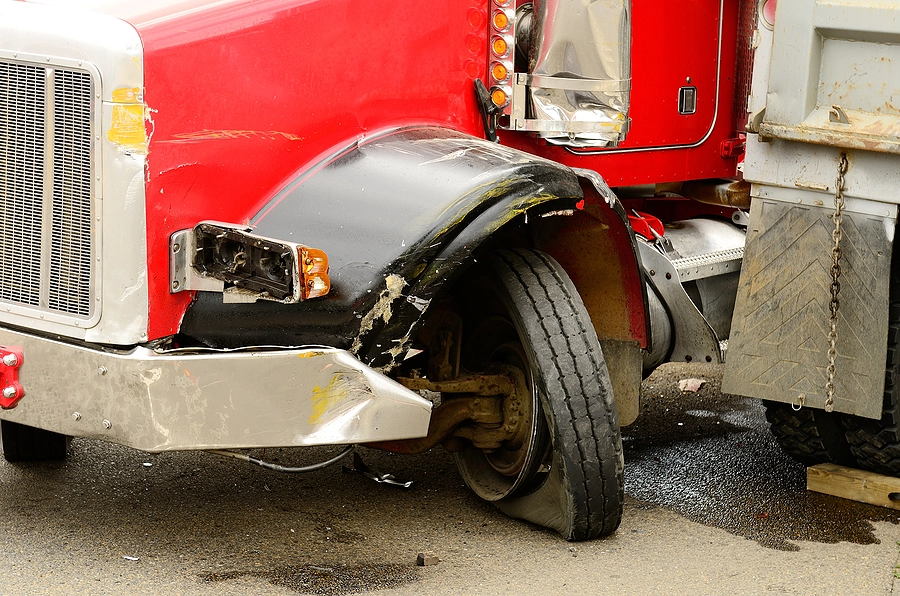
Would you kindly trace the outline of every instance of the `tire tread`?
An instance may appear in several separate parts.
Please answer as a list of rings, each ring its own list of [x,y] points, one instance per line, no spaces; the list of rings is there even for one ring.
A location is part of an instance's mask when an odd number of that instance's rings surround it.
[[[885,370],[885,384],[882,407],[882,416],[880,420],[867,419],[856,416],[845,416],[843,420],[847,438],[852,453],[861,467],[880,473],[900,476],[900,393],[897,382],[900,377],[900,265],[900,243],[895,242],[894,246],[890,290],[888,345]]]
[[[770,424],[771,431],[782,449],[789,455],[798,461],[808,466],[824,463],[831,463],[851,467],[857,464],[851,452],[850,446],[846,438],[839,414],[811,408],[802,408],[796,411],[788,404],[777,402],[764,402],[766,410],[766,417]]]
[[[617,413],[611,394],[607,369],[589,317],[574,286],[559,265],[546,254],[531,250],[520,249],[498,252],[494,267],[532,334],[544,337],[547,341],[534,348],[540,365],[551,369],[553,374],[543,375],[552,386],[546,387],[547,395],[560,397],[549,405],[554,408],[564,408],[564,412],[556,411],[552,414],[555,419],[568,418],[571,424],[555,424],[558,435],[553,441],[574,446],[575,452],[565,452],[565,464],[575,509],[571,540],[582,540],[610,534],[617,528],[621,520],[624,491],[623,473],[624,465]]]

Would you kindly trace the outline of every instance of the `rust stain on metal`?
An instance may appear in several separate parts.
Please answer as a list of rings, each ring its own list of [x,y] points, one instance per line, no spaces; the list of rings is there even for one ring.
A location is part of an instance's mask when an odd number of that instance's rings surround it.
[[[711,183],[707,181],[690,181],[676,185],[657,185],[662,190],[669,190],[698,201],[707,204],[744,209],[750,209],[750,184],[745,181],[741,181],[721,183]]]
[[[845,111],[849,124],[825,120],[804,123],[798,126],[790,126],[765,123],[760,126],[760,134],[764,136],[837,147],[896,154],[900,153],[900,118],[891,116],[877,115],[861,112]]]

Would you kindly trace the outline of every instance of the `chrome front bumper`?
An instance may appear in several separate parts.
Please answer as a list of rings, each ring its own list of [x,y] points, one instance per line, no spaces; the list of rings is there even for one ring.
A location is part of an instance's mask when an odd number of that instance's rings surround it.
[[[432,403],[365,365],[345,351],[331,348],[308,348],[247,351],[157,352],[143,347],[117,352],[96,350],[0,328],[0,345],[21,347],[25,356],[18,375],[26,395],[14,409],[0,412],[0,418],[69,435],[101,439],[150,452],[200,449],[302,446],[357,443],[415,438],[427,435]]]

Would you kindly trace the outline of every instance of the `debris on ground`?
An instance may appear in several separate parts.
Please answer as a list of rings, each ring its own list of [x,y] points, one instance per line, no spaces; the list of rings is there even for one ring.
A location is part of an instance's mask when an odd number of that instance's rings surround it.
[[[699,379],[693,378],[679,380],[678,384],[679,390],[683,392],[697,392],[707,381]]]

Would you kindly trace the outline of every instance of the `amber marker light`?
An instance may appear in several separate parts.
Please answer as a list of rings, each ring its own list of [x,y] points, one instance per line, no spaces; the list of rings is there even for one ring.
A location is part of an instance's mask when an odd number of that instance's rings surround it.
[[[506,66],[498,62],[494,62],[491,67],[491,72],[492,76],[496,81],[501,82],[506,80],[508,76],[508,70]]]
[[[504,107],[508,102],[508,95],[506,91],[498,87],[494,87],[491,91],[491,99],[494,104],[498,107]]]
[[[492,22],[494,28],[500,31],[504,31],[508,28],[510,24],[510,20],[508,15],[504,12],[499,10],[493,13]]]
[[[330,290],[330,284],[328,258],[324,251],[317,249],[302,246],[298,248],[300,279],[301,286],[300,291],[303,300],[327,295]]]
[[[499,37],[494,37],[491,43],[491,48],[495,55],[500,56],[506,56],[508,52],[509,48],[507,41],[503,38],[498,36]]]

